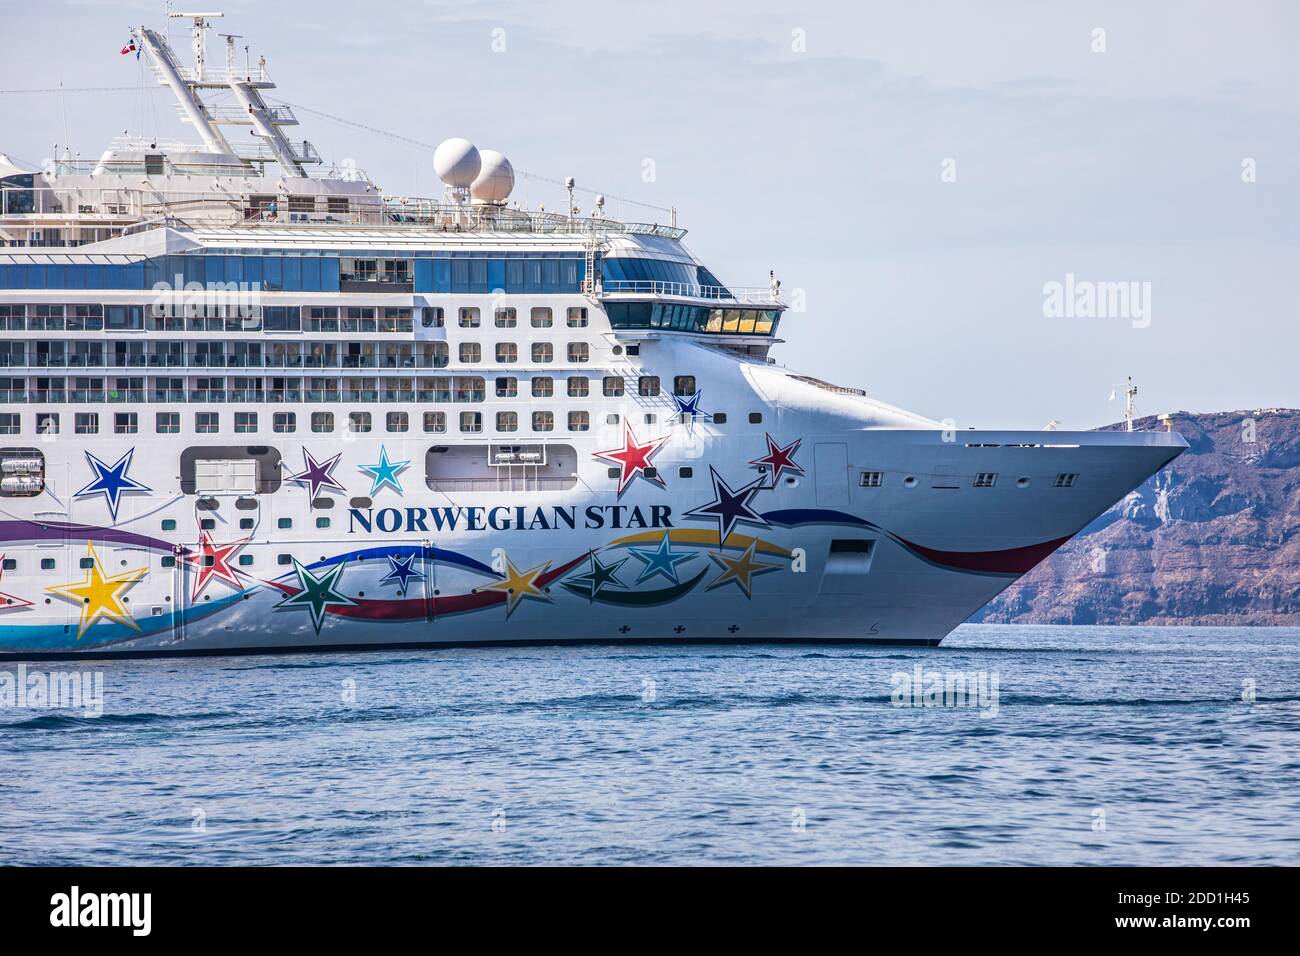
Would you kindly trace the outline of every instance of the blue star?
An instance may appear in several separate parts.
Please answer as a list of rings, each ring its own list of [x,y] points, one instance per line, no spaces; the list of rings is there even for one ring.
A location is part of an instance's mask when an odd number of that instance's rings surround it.
[[[407,591],[409,580],[424,580],[424,574],[413,566],[416,557],[416,553],[410,553],[404,559],[394,555],[387,555],[391,569],[389,573],[381,579],[380,584],[391,581],[397,581],[400,590]]]
[[[656,549],[629,549],[631,554],[646,564],[636,582],[638,584],[656,575],[662,575],[676,585],[680,583],[676,566],[695,557],[694,553],[679,553],[671,551],[670,536],[666,531]]]
[[[102,495],[107,502],[112,520],[116,519],[122,493],[130,491],[149,492],[153,489],[127,476],[135,448],[131,448],[114,465],[109,466],[87,451],[85,455],[95,477],[91,482],[75,494],[75,498]]]
[[[694,423],[697,417],[707,417],[705,413],[700,409],[699,405],[701,398],[702,390],[697,390],[692,396],[688,397],[673,395],[679,416],[689,416],[689,423]]]
[[[373,478],[370,497],[374,496],[386,485],[390,485],[399,495],[405,495],[402,486],[397,476],[411,464],[410,460],[390,462],[385,447],[381,444],[380,461],[374,465],[359,465],[359,469]]]

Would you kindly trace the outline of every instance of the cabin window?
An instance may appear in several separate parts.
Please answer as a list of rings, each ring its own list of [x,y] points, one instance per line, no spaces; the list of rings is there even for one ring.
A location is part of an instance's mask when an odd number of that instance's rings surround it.
[[[43,558],[40,562],[40,568],[43,570],[51,570],[55,569],[56,564],[54,559],[50,558]]]
[[[290,554],[277,554],[277,564],[283,566],[287,566],[293,563]]]
[[[718,412],[711,415],[711,421],[715,424],[725,424],[727,420],[727,414],[722,412]]]
[[[586,307],[569,307],[567,311],[567,318],[566,323],[569,328],[585,328],[588,324],[588,311]]]
[[[587,431],[590,427],[590,420],[588,411],[572,411],[568,413],[568,430],[573,431]]]
[[[429,306],[421,308],[421,325],[425,328],[441,328],[444,324],[444,310],[440,307]]]
[[[313,412],[311,416],[311,430],[315,433],[328,433],[334,431],[334,413],[330,412]]]
[[[605,376],[603,379],[603,394],[607,397],[614,397],[623,396],[625,389],[625,383],[622,377],[616,376]]]
[[[476,307],[462,307],[459,311],[458,323],[461,328],[477,328],[481,325],[480,310]]]
[[[589,394],[589,380],[585,377],[579,377],[569,377],[567,391],[569,397],[574,398],[587,397]]]
[[[468,364],[477,363],[481,361],[481,345],[478,343],[461,343],[459,346],[459,358],[460,362]]]
[[[249,554],[241,554],[238,558],[239,565],[245,567],[249,567],[253,565],[254,561],[254,556]]]
[[[498,432],[515,432],[518,428],[518,416],[516,412],[511,411],[509,412],[498,412],[496,416],[496,427]]]
[[[513,328],[517,327],[517,311],[514,307],[495,308],[494,317],[494,323],[497,328]]]
[[[674,377],[674,395],[683,397],[692,396],[696,393],[697,389],[696,382],[696,377],[692,375],[683,375]]]
[[[546,410],[532,413],[532,430],[536,432],[549,432],[553,430],[554,426],[554,413]]]
[[[571,363],[585,363],[589,361],[590,357],[590,351],[589,344],[584,342],[570,342],[567,347],[568,361]]]
[[[516,343],[508,342],[496,343],[495,351],[495,355],[497,363],[516,363],[518,360],[518,349]]]
[[[292,518],[282,517],[277,520],[277,528],[283,530],[291,529],[293,525]]]
[[[354,433],[369,433],[372,429],[372,416],[370,412],[360,411],[348,412],[348,431]]]
[[[657,397],[660,392],[660,380],[658,376],[640,376],[638,380],[638,392],[640,396],[647,397]]]
[[[390,433],[396,433],[407,432],[409,429],[409,416],[407,412],[403,411],[391,411],[386,414],[386,431]]]
[[[609,413],[606,417],[606,423],[610,425],[617,425],[620,421],[621,416],[617,413]]]
[[[531,349],[533,363],[549,363],[553,361],[554,355],[553,344],[543,342],[541,343],[533,343]]]
[[[318,529],[326,529],[330,527],[331,519],[327,516],[318,516],[315,520],[315,527]]]
[[[530,323],[533,328],[549,328],[553,326],[553,317],[551,308],[547,307],[532,307],[530,318]]]
[[[98,413],[90,412],[80,412],[75,414],[74,425],[74,433],[78,435],[88,435],[97,434],[99,429],[98,417]]]
[[[534,377],[532,380],[532,396],[547,398],[552,397],[554,393],[554,382],[552,378],[548,377]]]
[[[195,431],[199,434],[211,434],[219,431],[219,413],[213,412],[195,412]]]
[[[156,419],[155,432],[161,434],[175,434],[180,432],[180,414],[177,412],[157,412]]]
[[[17,566],[17,562],[16,559],[8,558],[3,558],[3,570],[16,570]]]
[[[481,433],[483,428],[482,419],[482,413],[474,411],[467,411],[460,413],[460,431],[467,433]]]
[[[679,478],[684,478],[684,479],[693,477],[693,468],[690,466],[679,467]]]
[[[237,433],[255,433],[258,429],[258,414],[255,412],[236,412],[234,431]]]
[[[273,432],[278,433],[291,433],[296,431],[296,413],[292,412],[277,412],[273,414]]]
[[[36,413],[36,430],[38,434],[45,435],[59,434],[60,430],[59,423],[59,413],[43,412]]]
[[[502,376],[495,379],[495,388],[496,396],[500,398],[511,398],[516,397],[518,392],[517,379],[514,377]]]
[[[19,433],[21,420],[19,413],[0,413],[0,434],[10,435]]]
[[[750,424],[761,424],[763,420],[763,415],[759,412],[751,412],[748,416],[748,420]]]
[[[427,433],[444,433],[447,428],[445,412],[435,411],[427,411],[423,413],[423,430]]]
[[[216,523],[214,518],[202,518],[200,521],[200,528],[203,530],[214,530]]]

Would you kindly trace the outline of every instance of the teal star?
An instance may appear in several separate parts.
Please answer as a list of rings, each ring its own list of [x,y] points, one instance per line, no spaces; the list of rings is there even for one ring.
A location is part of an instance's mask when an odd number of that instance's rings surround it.
[[[602,563],[593,551],[590,556],[591,570],[586,574],[577,576],[572,580],[585,582],[589,591],[589,598],[593,599],[598,596],[604,588],[623,590],[627,589],[625,584],[618,580],[616,574],[618,570],[629,558],[625,557],[606,565]]]
[[[340,563],[331,567],[318,578],[294,558],[294,564],[301,590],[279,602],[274,608],[307,606],[311,613],[315,630],[319,634],[324,618],[326,607],[330,605],[353,606],[358,603],[340,592],[335,588],[347,562]]]
[[[638,585],[656,575],[662,575],[674,585],[680,584],[676,566],[695,557],[694,553],[673,552],[669,535],[666,531],[656,549],[629,549],[631,554],[646,564],[636,582]]]
[[[382,487],[389,484],[399,495],[405,495],[402,486],[397,476],[411,464],[410,460],[390,462],[385,447],[381,445],[379,462],[374,465],[360,465],[358,469],[371,476],[373,480],[369,496],[374,497]]]

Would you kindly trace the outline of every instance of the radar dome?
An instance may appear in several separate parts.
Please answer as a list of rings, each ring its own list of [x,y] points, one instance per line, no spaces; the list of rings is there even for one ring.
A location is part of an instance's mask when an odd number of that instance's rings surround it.
[[[433,159],[435,171],[441,180],[446,184],[453,187],[469,187],[479,175],[481,164],[479,151],[467,140],[460,138],[451,138],[440,143],[435,150]]]
[[[500,203],[507,200],[513,188],[515,181],[513,169],[507,158],[498,151],[486,149],[480,152],[481,170],[471,186],[471,194],[473,198],[484,202]]]

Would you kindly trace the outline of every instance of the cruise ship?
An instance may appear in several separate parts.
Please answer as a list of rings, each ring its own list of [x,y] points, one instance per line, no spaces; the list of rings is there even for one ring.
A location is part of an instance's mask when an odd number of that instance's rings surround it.
[[[445,193],[429,200],[388,195],[356,169],[328,171],[310,142],[289,139],[295,111],[273,100],[266,62],[242,56],[228,35],[223,62],[208,62],[206,35],[218,14],[172,14],[192,31],[193,64],[185,67],[163,31],[139,27],[123,52],[140,56],[175,100],[193,143],[122,137],[89,164],[67,157],[35,170],[0,155],[0,652],[9,658],[248,653],[486,644],[597,642],[878,642],[932,645],[1187,447],[1175,432],[961,430],[776,364],[779,335],[811,334],[771,274],[751,288],[724,282],[688,249],[677,221],[632,222],[607,214],[601,197],[582,209],[570,179],[566,209],[526,209],[511,198],[517,175],[503,154],[449,138],[431,156]]]

